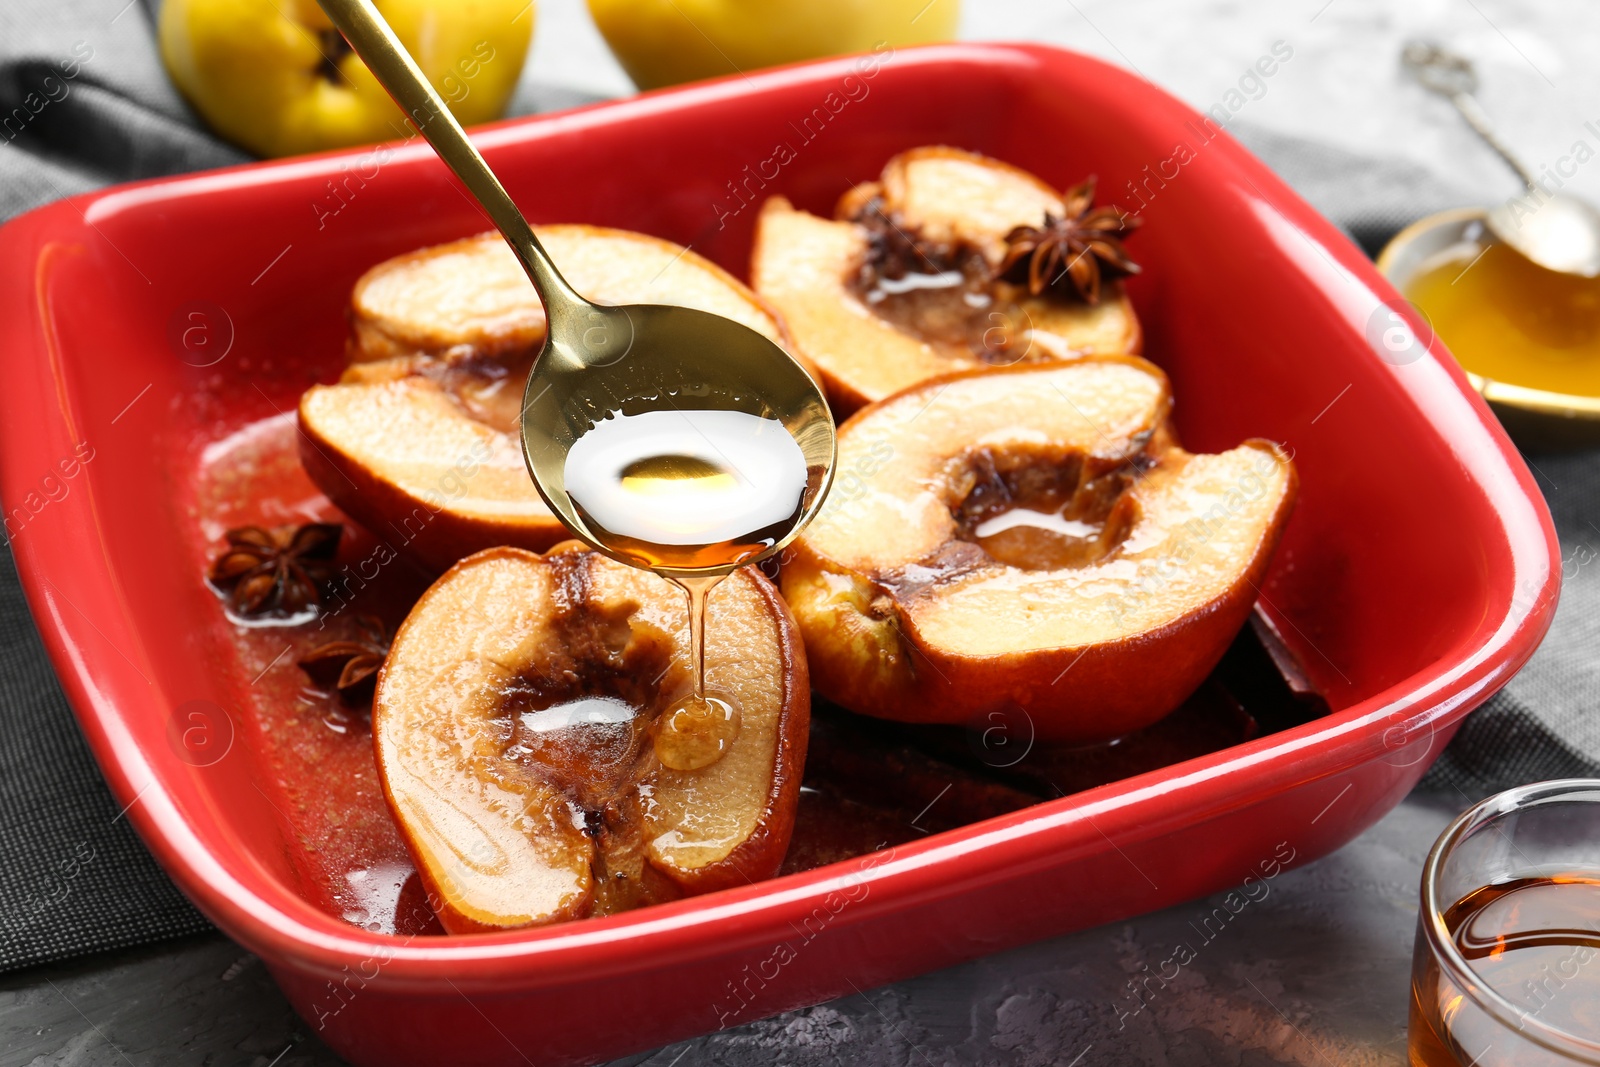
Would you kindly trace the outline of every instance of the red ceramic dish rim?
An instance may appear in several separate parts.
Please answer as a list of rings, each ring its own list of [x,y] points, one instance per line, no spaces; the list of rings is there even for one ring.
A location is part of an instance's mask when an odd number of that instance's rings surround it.
[[[913,899],[952,895],[1069,854],[1152,837],[1165,829],[1249,805],[1311,778],[1332,776],[1367,761],[1398,756],[1409,743],[1450,726],[1522,667],[1548,627],[1559,585],[1559,546],[1529,470],[1454,362],[1428,354],[1429,374],[1395,376],[1500,515],[1511,561],[1513,597],[1438,661],[1398,685],[1329,717],[1216,753],[894,848],[878,865],[838,864],[764,883],[622,915],[531,931],[470,937],[405,940],[349,926],[250,871],[226,868],[172,802],[152,761],[128,732],[117,705],[149,690],[131,663],[92,678],[76,651],[97,628],[57,596],[47,576],[77,570],[102,590],[90,608],[114,616],[123,611],[105,558],[82,559],[48,539],[29,538],[15,545],[18,569],[50,656],[111,787],[157,858],[207,915],[234,938],[268,959],[336,976],[351,962],[382,959],[378,985],[429,988],[447,978],[469,990],[523,989],[635,970],[649,959],[688,960],[770,942],[774,933],[807,916],[819,896],[869,880],[876,889],[859,918]],[[1,236],[21,243],[23,231],[92,223],[95,205],[203,189],[240,188],[338,168],[366,149],[126,185],[46,206],[8,224]],[[531,127],[598,123],[758,92],[820,69],[846,71],[846,60],[829,60],[486,127],[474,139],[489,153]],[[1398,295],[1348,241],[1230,138],[1217,143],[1286,216],[1359,283],[1399,307]],[[9,497],[33,465],[50,461],[43,449],[65,416],[58,406],[12,403],[0,435],[0,473]],[[1032,45],[951,45],[915,50],[917,60],[1036,64],[1063,52]],[[1158,89],[1135,82],[1128,106],[1182,107]],[[67,501],[85,523],[95,523],[92,497]],[[396,149],[395,160],[429,155],[425,145]],[[1411,315],[1417,336],[1432,339],[1424,322]]]

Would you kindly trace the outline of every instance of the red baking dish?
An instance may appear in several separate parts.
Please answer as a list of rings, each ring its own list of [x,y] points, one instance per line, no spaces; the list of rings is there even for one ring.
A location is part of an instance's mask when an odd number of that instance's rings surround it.
[[[1024,942],[1152,910],[1327,854],[1370,825],[1410,789],[1468,712],[1507,682],[1542,638],[1556,602],[1559,554],[1548,514],[1527,468],[1453,362],[1352,244],[1210,121],[1135,76],[1070,52],[1035,46],[955,45],[821,62],[488,127],[475,140],[532,219],[626,226],[687,244],[743,275],[758,197],[780,193],[817,212],[908,146],[944,142],[996,155],[1063,185],[1097,172],[1103,194],[1143,213],[1135,250],[1146,271],[1131,284],[1152,357],[1171,373],[1186,445],[1213,451],[1262,435],[1294,449],[1303,494],[1260,603],[1334,710],[1324,718],[1209,755],[829,867],[610,918],[500,936],[396,938],[345,924],[302,899],[285,870],[292,839],[260,788],[248,744],[207,767],[179,757],[167,734],[185,701],[225,699],[207,634],[217,609],[180,537],[197,449],[249,419],[293,407],[301,388],[342,365],[343,310],[353,280],[381,258],[487,228],[421,141],[120,187],[40,208],[0,229],[0,317],[5,362],[0,487],[27,596],[86,736],[128,816],[177,883],[219,927],[264,959],[299,1012],[329,1045],[357,1064],[589,1063],[879,984]],[[228,359],[204,368],[176,358],[173,338],[198,310],[214,330],[223,311],[233,332]]]

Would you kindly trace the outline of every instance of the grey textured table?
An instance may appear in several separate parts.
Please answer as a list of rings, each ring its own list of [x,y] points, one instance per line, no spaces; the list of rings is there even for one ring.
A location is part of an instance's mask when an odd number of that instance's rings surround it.
[[[700,1064],[1117,1064],[1403,1064],[1407,980],[1418,873],[1424,853],[1445,822],[1474,798],[1418,793],[1341,852],[1276,880],[1270,895],[1239,915],[1171,984],[1140,1006],[1126,986],[1144,965],[1162,959],[1210,909],[1202,902],[1032,946],[671,1047],[628,1061],[666,1067]],[[1403,81],[1395,60],[1400,40],[1419,33],[1441,37],[1477,58],[1490,111],[1506,117],[1509,138],[1537,166],[1566,152],[1584,132],[1585,107],[1600,99],[1600,21],[1583,0],[1549,0],[1531,9],[1507,0],[1415,0],[1402,9],[1386,0],[1299,0],[1242,6],[1229,0],[1076,0],[968,0],[962,29],[966,37],[1040,40],[1067,45],[1133,68],[1203,109],[1213,106],[1275,41],[1289,42],[1295,55],[1238,114],[1258,126],[1433,165],[1448,158],[1451,179],[1491,200],[1515,189],[1492,157],[1479,149],[1444,104]],[[221,937],[209,937],[33,970],[0,978],[0,1065],[301,1065],[339,1062],[292,1013],[258,961]],[[543,0],[528,79],[615,95],[630,88],[588,22],[581,0]],[[1600,166],[1579,171],[1571,186],[1600,200]]]
[[[1239,913],[1167,987],[1136,1001],[1126,985],[1148,964],[1157,967],[1179,941],[1200,944],[1194,929],[1212,910],[1204,901],[1006,952],[878,990],[752,1023],[620,1062],[660,1067],[716,1065],[1003,1065],[1007,1067],[1268,1064],[1362,1067],[1404,1064],[1408,975],[1420,864],[1430,843],[1467,800],[1417,792],[1360,839],[1328,858],[1275,879],[1269,894]],[[322,1067],[341,1063],[293,1014],[257,960],[223,938],[214,937],[21,973],[0,982],[0,1062],[9,1065]]]

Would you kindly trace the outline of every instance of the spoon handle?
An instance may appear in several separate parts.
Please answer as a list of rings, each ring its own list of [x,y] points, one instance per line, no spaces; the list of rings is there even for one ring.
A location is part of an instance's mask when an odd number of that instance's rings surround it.
[[[1536,189],[1534,178],[1521,161],[1500,138],[1487,114],[1474,96],[1464,92],[1450,94],[1449,98],[1468,124],[1487,145],[1494,150],[1522,181],[1528,190]]]
[[[558,271],[516,205],[380,13],[369,0],[317,0],[324,11],[383,86],[481,206],[517,255],[545,306],[547,317],[554,311],[552,299],[568,306],[583,302]]]
[[[1402,48],[1401,65],[1425,88],[1449,99],[1472,129],[1518,176],[1529,191],[1536,188],[1534,178],[1521,161],[1500,138],[1487,114],[1474,96],[1478,85],[1476,70],[1470,59],[1435,42],[1426,40],[1411,40]]]

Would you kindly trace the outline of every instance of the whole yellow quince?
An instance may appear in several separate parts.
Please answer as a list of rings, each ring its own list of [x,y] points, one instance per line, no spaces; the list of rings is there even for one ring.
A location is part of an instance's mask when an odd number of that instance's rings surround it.
[[[411,132],[398,108],[313,0],[164,0],[158,26],[161,53],[170,77],[189,102],[218,134],[248,150],[264,156],[283,156],[407,137]],[[512,95],[528,51],[536,10],[528,0],[376,0],[376,5],[460,122],[467,125],[499,118]]]
[[[621,65],[639,88],[646,89],[830,55],[869,51],[884,43],[892,47],[937,42],[955,36],[960,0],[587,0],[594,21]]]

